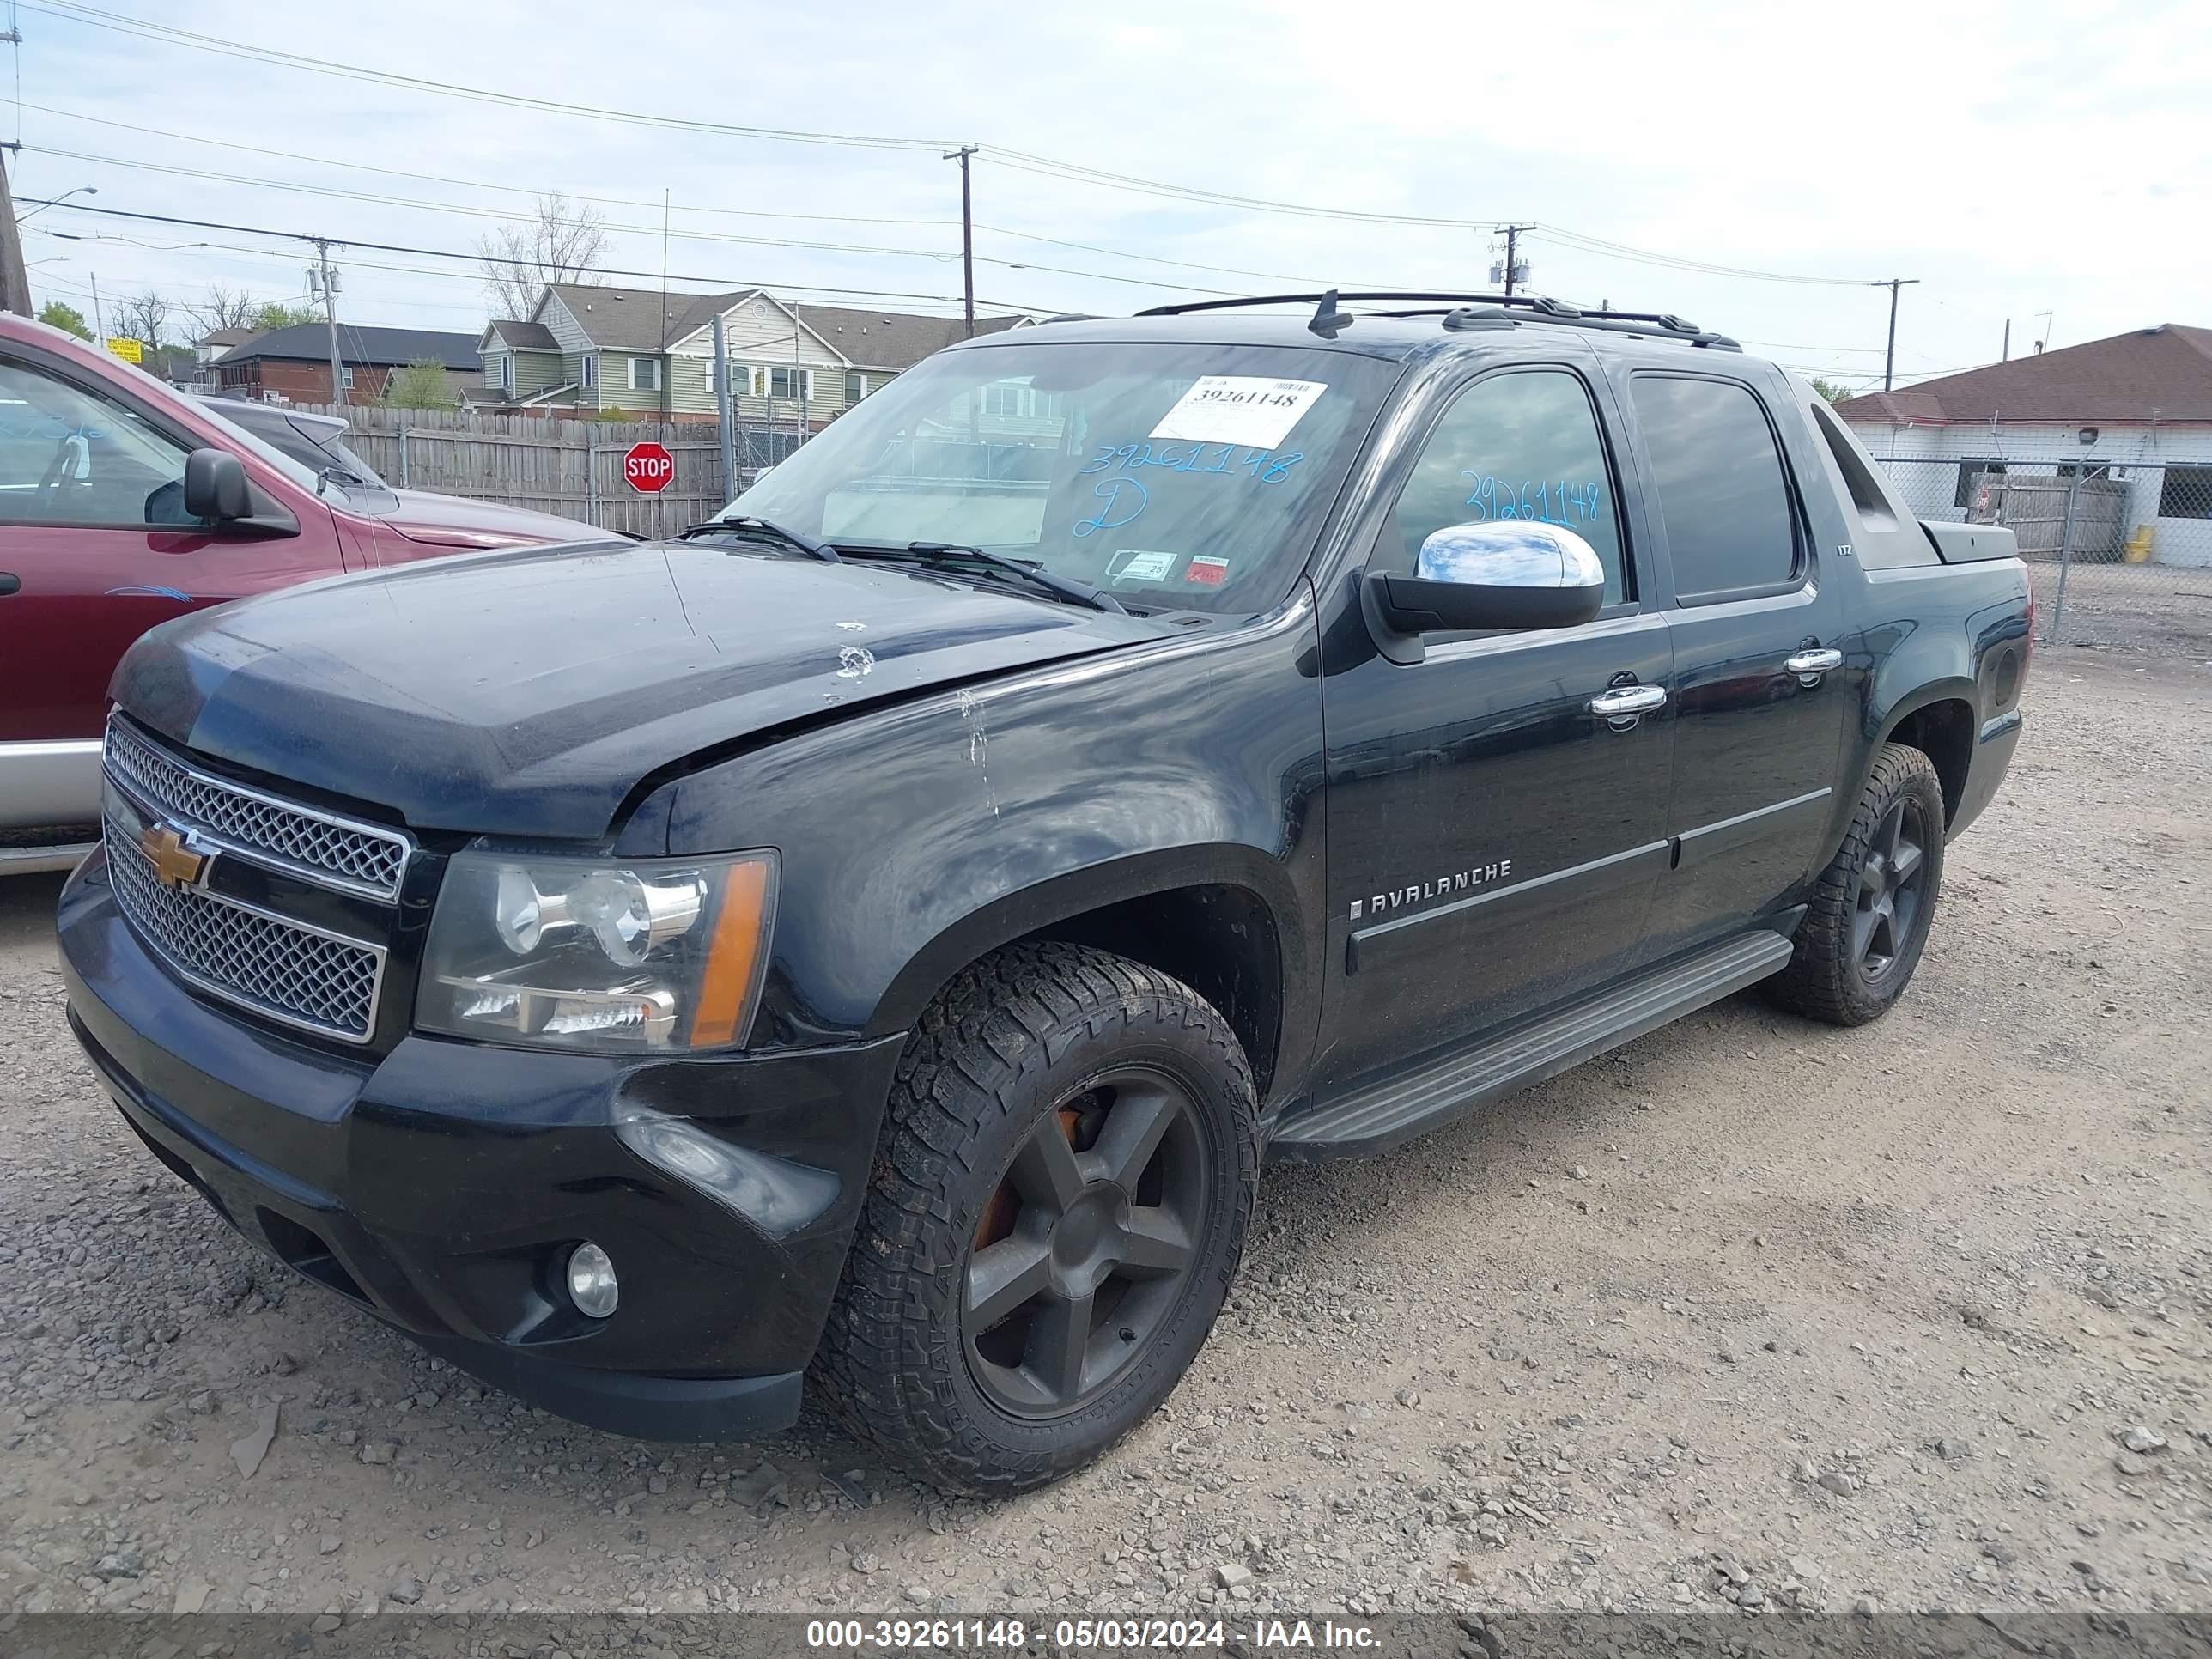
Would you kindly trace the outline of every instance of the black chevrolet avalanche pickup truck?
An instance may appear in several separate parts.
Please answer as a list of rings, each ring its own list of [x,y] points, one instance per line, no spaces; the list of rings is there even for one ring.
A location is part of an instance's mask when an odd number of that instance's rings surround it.
[[[583,1423],[661,1439],[737,1437],[792,1424],[807,1382],[880,1449],[945,1487],[1007,1493],[1079,1468],[1158,1407],[1201,1346],[1237,1271],[1262,1163],[1379,1153],[1749,986],[1809,1018],[1851,1025],[1882,1014],[1912,976],[1939,905],[1945,848],[1992,799],[2018,740],[2033,602],[2008,532],[1916,522],[1851,434],[1803,383],[1679,319],[1482,296],[1335,294],[1012,330],[941,352],[850,410],[713,520],[665,543],[588,542],[350,575],[180,619],[148,634],[117,672],[105,752],[104,836],[58,906],[72,1027],[133,1131],[252,1243],[471,1373]]]

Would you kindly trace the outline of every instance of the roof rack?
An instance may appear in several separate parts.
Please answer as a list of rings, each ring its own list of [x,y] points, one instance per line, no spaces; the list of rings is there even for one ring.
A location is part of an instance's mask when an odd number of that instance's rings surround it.
[[[1738,342],[1672,314],[1583,308],[1549,296],[1394,290],[1342,291],[1331,289],[1324,293],[1297,293],[1174,303],[1140,310],[1139,316],[1167,316],[1278,304],[1314,304],[1330,326],[1328,337],[1356,319],[1337,308],[1340,301],[1428,301],[1443,305],[1371,313],[1396,319],[1442,313],[1445,328],[1455,331],[1520,325],[1526,321],[1540,321],[1679,340],[1695,346],[1740,351]]]

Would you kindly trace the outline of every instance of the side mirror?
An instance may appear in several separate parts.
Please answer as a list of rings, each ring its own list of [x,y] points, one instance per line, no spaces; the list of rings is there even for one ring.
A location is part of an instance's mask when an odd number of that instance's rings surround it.
[[[1408,637],[1432,632],[1548,629],[1576,626],[1595,618],[1605,603],[1606,579],[1602,563],[1587,541],[1570,528],[1532,520],[1501,520],[1445,526],[1425,538],[1413,577],[1373,572],[1366,577],[1363,599],[1371,617],[1389,633]]]
[[[186,459],[184,479],[184,506],[188,515],[216,526],[251,518],[253,509],[252,494],[243,465],[234,454],[219,448],[205,447],[192,451]]]

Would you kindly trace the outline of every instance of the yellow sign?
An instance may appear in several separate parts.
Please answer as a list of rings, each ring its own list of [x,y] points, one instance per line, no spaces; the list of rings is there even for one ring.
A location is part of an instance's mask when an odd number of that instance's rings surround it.
[[[142,363],[143,349],[141,342],[131,338],[110,337],[105,342],[107,350],[130,364],[137,365]]]

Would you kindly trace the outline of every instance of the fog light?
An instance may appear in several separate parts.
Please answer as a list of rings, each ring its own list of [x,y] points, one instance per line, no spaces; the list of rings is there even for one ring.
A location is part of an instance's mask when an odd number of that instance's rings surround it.
[[[615,1311],[618,1300],[618,1285],[613,1264],[605,1250],[587,1241],[577,1246],[568,1258],[566,1273],[568,1291],[578,1310],[588,1316],[603,1320]]]

